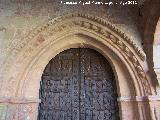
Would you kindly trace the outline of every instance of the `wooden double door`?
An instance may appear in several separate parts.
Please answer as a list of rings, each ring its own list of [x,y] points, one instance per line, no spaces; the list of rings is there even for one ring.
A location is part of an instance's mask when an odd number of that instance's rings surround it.
[[[117,95],[115,82],[113,72],[107,60],[100,54],[94,50],[85,48],[78,48],[74,49],[70,49],[62,52],[52,59],[46,67],[42,76],[41,84],[40,89],[40,96],[41,102],[39,105],[38,120],[119,120],[118,108],[117,99]]]

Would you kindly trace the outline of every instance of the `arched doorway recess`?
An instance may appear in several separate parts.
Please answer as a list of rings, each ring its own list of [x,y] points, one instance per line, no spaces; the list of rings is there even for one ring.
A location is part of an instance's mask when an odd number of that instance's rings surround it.
[[[50,21],[42,27],[39,27],[22,40],[22,42],[15,47],[11,52],[7,62],[4,64],[5,68],[2,78],[3,78],[3,82],[1,94],[4,96],[6,95],[10,96],[10,99],[6,99],[7,103],[15,103],[10,105],[15,106],[18,111],[28,108],[26,114],[21,116],[36,119],[38,110],[37,107],[39,100],[39,92],[41,77],[46,65],[48,64],[51,59],[61,52],[67,49],[72,48],[89,48],[94,49],[103,55],[109,62],[112,67],[115,76],[118,95],[119,107],[120,107],[119,111],[121,119],[126,120],[130,117],[132,119],[146,119],[150,117],[149,110],[148,95],[154,95],[154,91],[151,86],[150,81],[146,75],[144,66],[145,62],[145,56],[142,50],[139,49],[134,42],[127,37],[127,36],[114,26],[106,21],[101,19],[94,16],[80,14],[76,13],[77,14],[71,14],[59,17]]]
[[[40,96],[41,102],[39,105],[38,120],[119,120],[119,112],[117,100],[117,91],[114,78],[114,75],[110,65],[106,59],[100,54],[94,50],[85,48],[77,48],[75,49],[71,49],[63,51],[50,61],[47,65],[43,73],[41,82],[40,91]]]

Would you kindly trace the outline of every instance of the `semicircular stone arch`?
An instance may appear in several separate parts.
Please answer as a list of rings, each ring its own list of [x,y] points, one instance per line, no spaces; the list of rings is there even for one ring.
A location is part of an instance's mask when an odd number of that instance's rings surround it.
[[[11,51],[7,61],[4,65],[4,72],[2,77],[2,81],[1,94],[10,96],[14,99],[8,99],[8,102],[22,103],[25,102],[33,103],[37,102],[38,92],[40,79],[44,69],[48,62],[55,56],[62,51],[71,48],[76,48],[81,47],[92,48],[96,50],[102,54],[110,63],[114,71],[116,78],[119,97],[119,100],[126,100],[133,101],[139,99],[136,96],[145,96],[154,94],[152,88],[148,79],[145,72],[143,65],[145,61],[145,55],[141,49],[131,40],[123,33],[117,28],[111,24],[102,19],[93,16],[76,13],[77,14],[70,14],[53,19],[43,26],[37,28],[31,33],[22,40],[22,42],[13,49]],[[134,109],[132,105],[131,106],[128,115],[132,114],[134,118]],[[126,94],[125,93],[127,89],[130,93]],[[127,79],[123,82],[119,80]],[[124,72],[128,73],[128,77]],[[142,100],[142,97],[138,100]],[[138,109],[136,104],[135,107]],[[13,98],[18,97],[15,99]],[[135,116],[138,117],[139,115]]]

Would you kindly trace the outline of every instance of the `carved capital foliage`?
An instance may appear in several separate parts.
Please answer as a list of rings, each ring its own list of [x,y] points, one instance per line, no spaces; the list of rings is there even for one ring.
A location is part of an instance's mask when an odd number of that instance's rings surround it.
[[[5,72],[6,70],[11,68],[8,66],[12,65],[13,58],[14,60],[17,55],[16,62],[19,63],[24,59],[32,55],[32,53],[36,51],[44,43],[48,42],[48,44],[53,41],[67,34],[82,34],[81,31],[85,31],[84,32],[93,34],[100,37],[100,38],[105,39],[107,43],[115,49],[125,58],[127,63],[129,63],[129,66],[133,69],[136,76],[136,78],[138,78],[142,88],[145,95],[147,95],[151,94],[151,89],[144,70],[142,64],[145,60],[145,55],[144,53],[133,41],[117,28],[113,25],[100,18],[93,16],[76,13],[77,14],[70,14],[59,17],[56,18],[50,21],[43,26],[36,29],[27,36],[25,36],[21,43],[13,49],[11,51],[10,56],[5,64]],[[8,91],[12,85],[13,85],[14,81],[8,81]],[[52,40],[49,39],[52,38]],[[17,79],[12,79],[15,80]]]

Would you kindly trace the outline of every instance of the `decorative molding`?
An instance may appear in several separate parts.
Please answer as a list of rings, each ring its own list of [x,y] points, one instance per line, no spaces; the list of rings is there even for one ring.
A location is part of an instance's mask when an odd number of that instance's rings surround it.
[[[144,72],[143,67],[141,64],[145,59],[145,55],[143,51],[130,39],[126,35],[113,25],[110,23],[100,18],[94,16],[77,13],[74,14],[70,14],[55,18],[43,26],[37,28],[27,36],[25,36],[21,43],[19,45],[12,49],[9,57],[8,60],[5,65],[5,70],[7,73],[15,58],[15,56],[19,55],[22,51],[23,48],[23,52],[20,59],[25,58],[31,55],[31,53],[35,51],[42,43],[46,42],[49,38],[57,35],[62,36],[62,32],[63,33],[67,30],[73,31],[78,28],[88,30],[88,31],[96,34],[107,40],[108,43],[115,48],[120,52],[122,56],[124,56],[131,66],[136,74],[136,78],[140,79],[140,83],[145,95],[152,95],[150,85],[147,79],[145,71]],[[7,89],[11,91],[12,86],[16,79],[13,79],[9,81]]]
[[[25,38],[23,39],[29,40],[33,39],[37,35],[48,28],[49,27],[54,25],[58,23],[59,22],[60,22],[69,18],[79,17],[84,18],[90,20],[94,22],[96,22],[108,28],[112,31],[119,35],[120,35],[120,38],[121,36],[123,40],[124,40],[134,49],[137,54],[141,59],[143,62],[145,59],[145,53],[124,33],[117,28],[117,27],[101,18],[89,15],[79,13],[75,13],[73,14],[69,14],[58,17],[48,22],[48,23],[43,26],[38,28],[30,34],[29,34],[27,38]],[[98,31],[102,33],[103,34],[105,34],[105,31],[99,31],[99,29],[102,29],[98,27],[100,26],[92,26],[92,24],[85,22],[86,23],[81,23],[81,21],[72,21],[74,22],[69,25],[74,25],[74,24],[78,25],[83,26],[90,29],[90,28],[98,32]],[[61,25],[61,27],[54,28],[54,30],[52,31],[56,32],[56,31],[58,32],[64,29],[65,29],[66,25]],[[71,26],[70,26],[68,27],[73,27]]]
[[[132,40],[116,27],[112,24],[105,20],[94,16],[88,15],[77,13],[73,14],[69,14],[62,16],[56,18],[48,22],[48,23],[41,27],[39,27],[29,34],[30,35],[25,36],[20,44],[14,48],[14,52],[13,50],[12,53],[13,55],[17,54],[20,50],[26,46],[31,39],[33,39],[42,32],[51,27],[65,20],[78,17],[89,20],[93,22],[99,23],[99,24],[104,26],[105,27],[109,29],[116,34],[117,34],[130,45],[137,54],[142,61],[144,61],[146,56],[145,55],[145,54]],[[84,21],[76,20],[72,19],[73,21],[64,25],[65,24],[55,27],[53,27],[55,28],[49,31],[51,32],[44,36],[52,36],[56,33],[58,32],[65,31],[63,30],[67,28],[65,27],[73,27],[77,25],[83,27],[94,30],[94,31],[99,32],[104,35],[106,35],[108,34],[104,31],[99,29],[102,29],[102,27],[96,26],[91,23],[88,23]]]

